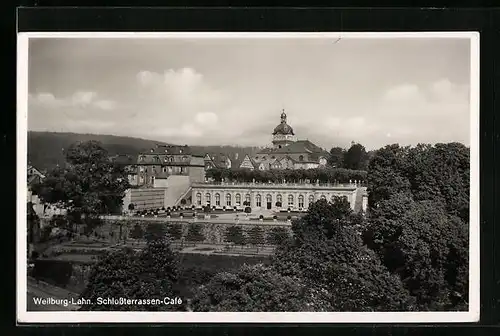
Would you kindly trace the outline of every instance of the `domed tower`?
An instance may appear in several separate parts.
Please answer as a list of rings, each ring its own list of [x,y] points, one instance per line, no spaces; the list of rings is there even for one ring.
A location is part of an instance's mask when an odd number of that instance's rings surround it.
[[[290,144],[296,141],[294,132],[292,127],[287,124],[287,116],[283,109],[281,115],[281,120],[280,124],[275,127],[272,134],[273,138],[272,142],[275,148],[281,148]]]

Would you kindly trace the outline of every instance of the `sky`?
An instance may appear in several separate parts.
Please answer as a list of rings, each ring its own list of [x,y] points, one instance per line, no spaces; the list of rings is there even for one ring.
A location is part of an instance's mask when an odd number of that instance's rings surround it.
[[[285,111],[298,139],[307,139],[326,149],[337,146],[348,148],[353,140],[370,150],[394,143],[413,145],[418,143],[461,142],[469,146],[470,104],[470,39],[446,38],[406,39],[402,38],[364,39],[343,37],[314,39],[241,39],[235,38],[131,39],[33,38],[29,40],[28,99],[28,129],[35,131],[70,132],[130,136],[185,145],[247,145],[264,146],[270,144],[274,127],[279,124],[281,109]]]

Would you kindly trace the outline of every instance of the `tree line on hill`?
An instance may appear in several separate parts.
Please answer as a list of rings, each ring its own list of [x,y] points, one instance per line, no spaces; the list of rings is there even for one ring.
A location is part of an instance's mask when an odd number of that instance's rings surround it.
[[[79,142],[95,141],[100,143],[110,156],[121,154],[128,155],[135,157],[140,153],[155,147],[157,144],[168,145],[164,142],[131,137],[93,134],[64,133],[54,132],[40,132],[30,131],[28,134],[28,162],[39,170],[46,172],[58,166],[63,166],[66,162],[65,151],[73,144]],[[258,151],[259,147],[219,146],[190,146],[194,154],[203,156],[207,153],[223,153],[231,158],[235,158],[236,152],[242,158],[246,154],[252,155]]]
[[[367,168],[369,199],[369,211],[363,216],[353,214],[349,204],[341,197],[332,201],[320,200],[310,205],[306,215],[292,223],[293,235],[279,244],[269,264],[245,266],[233,271],[214,274],[196,289],[188,306],[85,306],[81,309],[158,310],[233,311],[443,311],[468,310],[468,256],[470,159],[469,148],[457,143],[401,147],[397,144],[386,146],[374,152]],[[180,255],[171,251],[168,233],[150,241],[141,253],[125,249],[109,253],[96,263],[82,297],[91,298],[110,296],[134,298],[174,296]],[[69,170],[55,176],[50,176],[46,186],[50,201],[64,201],[74,209],[105,209],[124,186],[122,174],[110,165],[85,174],[84,169],[93,169],[92,160],[102,157],[100,150],[95,144],[69,152],[68,159],[71,163]],[[86,192],[80,192],[83,185]]]

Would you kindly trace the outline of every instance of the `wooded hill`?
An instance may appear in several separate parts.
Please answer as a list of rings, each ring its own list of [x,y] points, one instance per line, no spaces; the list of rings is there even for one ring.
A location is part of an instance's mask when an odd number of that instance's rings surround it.
[[[96,134],[63,133],[55,132],[40,132],[30,131],[28,134],[28,163],[43,171],[49,170],[53,168],[57,165],[61,165],[65,160],[64,155],[64,149],[69,147],[73,143],[81,141],[95,140],[101,142],[104,148],[108,151],[110,155],[125,154],[134,156],[153,147],[157,144],[168,144],[164,142],[139,138],[120,136]],[[237,152],[240,158],[247,154],[252,155],[260,149],[256,147],[217,146],[191,146],[194,154],[201,155],[208,153],[214,153],[227,155],[232,159]]]

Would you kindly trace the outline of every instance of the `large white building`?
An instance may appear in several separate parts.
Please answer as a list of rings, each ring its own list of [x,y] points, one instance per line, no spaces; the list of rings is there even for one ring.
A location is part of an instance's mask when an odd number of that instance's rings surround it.
[[[354,183],[346,185],[321,184],[297,184],[275,183],[235,183],[192,183],[192,200],[194,205],[198,207],[207,205],[218,208],[241,207],[247,205],[256,210],[264,209],[278,211],[283,209],[295,211],[302,211],[307,210],[309,204],[321,199],[331,201],[335,196],[346,197],[351,206],[354,211],[366,211],[367,197],[366,188],[360,186]]]

